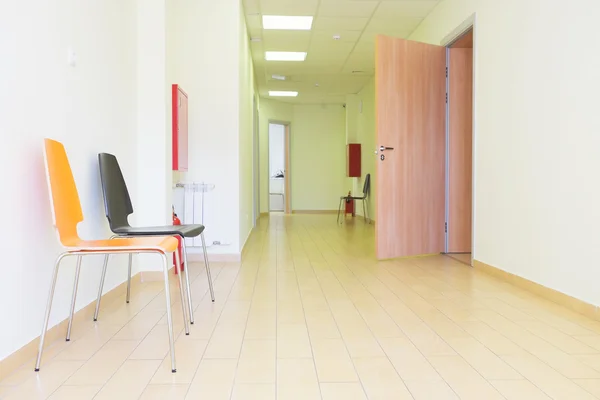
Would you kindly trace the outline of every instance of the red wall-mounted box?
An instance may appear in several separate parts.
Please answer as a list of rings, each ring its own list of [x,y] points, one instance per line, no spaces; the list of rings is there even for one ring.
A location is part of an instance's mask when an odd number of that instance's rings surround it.
[[[351,144],[347,144],[347,177],[361,177],[361,144],[353,143],[349,143]]]
[[[183,91],[179,85],[173,83],[172,88],[172,126],[173,130],[172,135],[172,167],[173,171],[188,171],[188,95]]]

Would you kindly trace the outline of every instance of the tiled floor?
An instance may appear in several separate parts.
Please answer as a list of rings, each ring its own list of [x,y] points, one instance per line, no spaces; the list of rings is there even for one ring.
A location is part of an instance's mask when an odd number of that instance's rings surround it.
[[[33,361],[0,384],[1,399],[192,399],[279,400],[430,399],[516,400],[553,399],[582,400],[600,398],[600,322],[590,320],[472,269],[458,261],[442,256],[378,262],[373,259],[373,227],[358,221],[336,225],[334,216],[303,216],[264,218],[251,238],[241,264],[213,264],[217,303],[211,304],[202,265],[191,266],[196,320],[189,337],[182,334],[180,304],[172,303],[177,335],[177,374],[170,372],[161,282],[146,283],[135,291],[129,306],[121,299],[102,307],[99,323],[75,326],[72,343],[58,342],[46,352],[41,373],[33,373]],[[175,289],[171,298],[179,299]]]

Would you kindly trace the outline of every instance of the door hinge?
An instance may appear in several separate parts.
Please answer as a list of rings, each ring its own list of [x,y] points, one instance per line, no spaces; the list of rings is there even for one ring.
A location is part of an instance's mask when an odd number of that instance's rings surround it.
[[[449,232],[448,231],[448,225],[446,221],[445,226],[445,233]]]
[[[446,78],[448,78],[448,67],[446,67],[445,71],[446,69]]]
[[[445,98],[447,104],[448,102],[448,93],[446,93],[446,97]]]

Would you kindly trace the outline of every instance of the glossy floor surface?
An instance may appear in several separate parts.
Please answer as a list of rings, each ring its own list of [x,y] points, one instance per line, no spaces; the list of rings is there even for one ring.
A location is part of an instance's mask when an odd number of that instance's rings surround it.
[[[444,256],[376,262],[373,255],[374,229],[358,220],[336,226],[335,215],[291,216],[278,215],[263,219],[249,241],[242,263],[213,264],[217,302],[211,303],[202,264],[191,265],[196,321],[189,337],[182,334],[180,304],[172,303],[176,328],[177,374],[170,373],[164,300],[160,281],[138,285],[128,306],[123,297],[103,306],[99,322],[74,325],[73,342],[60,342],[47,349],[40,374],[33,373],[33,362],[0,383],[0,399],[209,399],[261,400],[448,399],[557,399],[580,400],[600,398],[600,323],[569,311]],[[175,280],[171,298],[178,300]]]

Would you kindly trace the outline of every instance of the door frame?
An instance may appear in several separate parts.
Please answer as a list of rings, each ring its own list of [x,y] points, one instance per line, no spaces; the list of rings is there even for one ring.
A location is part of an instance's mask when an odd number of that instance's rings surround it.
[[[287,121],[275,120],[269,119],[267,127],[267,138],[269,138],[270,132],[270,125],[273,124],[284,126],[284,166],[285,170],[284,173],[284,214],[292,214],[291,195],[291,122]],[[267,169],[268,181],[268,190],[270,187],[270,140],[267,140],[268,167]],[[268,209],[270,213],[270,194],[268,200]]]
[[[475,254],[476,242],[475,228],[476,192],[476,140],[477,136],[476,101],[477,51],[477,13],[474,13],[448,34],[440,43],[442,46],[446,47],[446,65],[448,72],[446,79],[446,90],[449,94],[449,76],[451,72],[449,69],[449,61],[450,47],[472,29],[473,35],[473,49],[472,116],[472,173],[471,178],[472,182],[471,229],[471,259],[470,264],[472,267]],[[451,99],[449,98],[446,107],[446,122],[445,126],[446,144],[446,164],[445,213],[446,224],[448,223],[449,215],[449,116],[449,108]],[[445,253],[448,253],[448,231],[446,228],[445,237]]]
[[[253,227],[256,227],[260,216],[260,165],[259,142],[259,119],[258,96],[254,95],[253,98]]]

